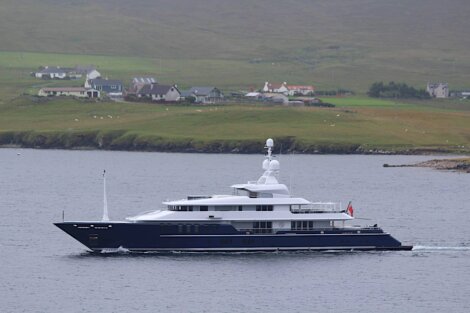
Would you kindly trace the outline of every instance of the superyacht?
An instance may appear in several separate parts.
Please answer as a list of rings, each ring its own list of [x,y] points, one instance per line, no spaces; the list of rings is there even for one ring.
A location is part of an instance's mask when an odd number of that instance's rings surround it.
[[[327,250],[411,250],[412,246],[402,244],[396,239],[376,225],[368,226],[351,226],[354,216],[351,202],[344,210],[337,202],[313,202],[291,195],[287,186],[278,181],[280,166],[279,160],[275,160],[272,152],[274,144],[273,139],[267,139],[266,144],[267,154],[262,166],[264,172],[258,180],[231,186],[233,192],[228,195],[193,195],[181,200],[163,202],[162,209],[130,217],[123,221],[109,221],[106,207],[102,221],[65,221],[54,224],[94,252],[107,251],[111,249],[121,249],[132,252],[165,251],[194,251],[198,252],[225,251],[269,251],[302,250],[322,251]]]

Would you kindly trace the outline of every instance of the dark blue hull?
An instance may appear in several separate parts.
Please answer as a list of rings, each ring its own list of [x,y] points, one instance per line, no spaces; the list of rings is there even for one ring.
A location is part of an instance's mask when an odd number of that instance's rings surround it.
[[[384,232],[379,228],[343,229],[327,229],[308,231],[288,231],[273,233],[258,233],[238,231],[230,225],[220,224],[192,225],[178,224],[141,223],[113,222],[65,222],[54,224],[93,251],[100,251],[104,249],[116,249],[121,247],[133,251],[269,251],[294,250],[411,250],[412,246],[404,246],[389,234]]]

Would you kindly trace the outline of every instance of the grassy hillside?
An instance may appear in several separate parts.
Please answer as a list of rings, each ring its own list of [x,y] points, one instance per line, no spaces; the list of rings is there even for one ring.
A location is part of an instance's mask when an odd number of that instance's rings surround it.
[[[80,85],[81,81],[47,81],[34,79],[28,74],[41,65],[73,66],[80,64],[94,64],[106,76],[128,82],[132,76],[153,75],[162,83],[176,83],[183,88],[193,85],[215,85],[226,90],[259,88],[264,81],[287,81],[293,84],[314,84],[319,89],[348,88],[363,93],[373,81],[402,81],[423,89],[427,81],[447,81],[453,89],[470,88],[470,35],[470,7],[467,0],[396,0],[299,0],[285,1],[263,0],[250,1],[208,0],[1,0],[0,5],[0,144],[15,144],[32,147],[74,148],[81,146],[100,148],[178,151],[228,151],[258,152],[260,143],[268,136],[281,140],[285,149],[306,152],[361,152],[384,150],[391,152],[441,151],[468,152],[470,144],[470,107],[468,102],[436,101],[395,102],[361,97],[326,99],[337,108],[295,108],[252,106],[186,107],[149,104],[92,102],[63,99],[41,100],[32,96],[41,86]]]
[[[468,152],[470,145],[470,110],[433,108],[395,102],[356,98],[337,108],[296,108],[253,106],[222,106],[194,107],[147,104],[113,103],[98,103],[65,99],[43,100],[34,104],[28,97],[21,97],[0,108],[0,143],[5,144],[20,144],[26,146],[72,148],[79,146],[112,149],[136,149],[141,150],[229,152],[236,148],[244,152],[259,152],[259,146],[267,136],[280,139],[285,149],[301,152],[321,152],[352,153],[382,150],[391,152],[436,151]],[[336,99],[328,99],[331,103]]]
[[[90,55],[109,55],[129,57],[145,57],[150,66],[149,71],[155,72],[157,76],[170,77],[177,72],[189,82],[206,83],[221,80],[228,85],[251,85],[266,80],[287,80],[293,83],[313,83],[322,88],[345,87],[364,91],[371,82],[378,80],[400,80],[422,87],[429,80],[448,81],[453,88],[469,87],[470,75],[470,39],[468,35],[470,8],[467,0],[451,0],[443,2],[439,0],[390,1],[386,0],[300,0],[284,1],[262,0],[251,1],[207,0],[100,0],[3,0],[0,4],[0,51],[48,52]]]

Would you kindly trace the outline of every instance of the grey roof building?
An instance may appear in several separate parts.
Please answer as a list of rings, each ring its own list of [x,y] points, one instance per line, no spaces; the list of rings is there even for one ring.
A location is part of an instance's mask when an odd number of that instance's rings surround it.
[[[180,100],[181,94],[177,87],[172,85],[147,84],[138,91],[137,95],[140,99],[142,97],[151,99],[154,101],[174,102]]]
[[[197,87],[193,87],[188,90],[182,92],[182,97],[188,98],[189,97],[193,97],[195,98],[195,102],[200,103],[214,103],[223,100],[224,96],[222,92],[217,88],[212,86],[195,86]]]
[[[185,90],[181,91],[181,97],[187,98],[193,96],[193,92],[192,94],[191,90]]]
[[[131,85],[127,93],[136,94],[140,91],[140,89],[146,85],[156,84],[157,82],[157,80],[155,78],[151,77],[134,77],[131,82]]]
[[[111,80],[99,78],[95,79],[88,79],[85,83],[85,87],[87,88],[91,88],[108,93],[109,94],[122,94],[123,89],[122,82],[119,80]]]
[[[65,67],[65,69],[58,66],[54,66],[50,67],[51,66],[45,66],[39,71],[37,72],[40,73],[46,74],[51,73],[67,73],[67,69]]]
[[[174,87],[174,86],[169,85],[149,84],[145,84],[141,89],[139,93],[140,94],[150,95],[151,94],[163,94],[167,93],[170,89]]]
[[[56,66],[46,66],[40,68],[39,71],[35,72],[34,75],[37,78],[41,78],[54,79],[54,78],[58,79],[62,79],[66,78],[67,74],[67,70],[63,68]]]

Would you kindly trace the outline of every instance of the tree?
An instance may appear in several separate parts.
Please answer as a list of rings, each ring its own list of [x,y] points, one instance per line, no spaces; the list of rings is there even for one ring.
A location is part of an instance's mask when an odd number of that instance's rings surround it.
[[[404,83],[396,83],[392,81],[386,85],[382,82],[376,82],[371,85],[367,94],[371,97],[380,98],[409,98],[426,99],[430,98],[429,94],[423,89],[416,89]]]

